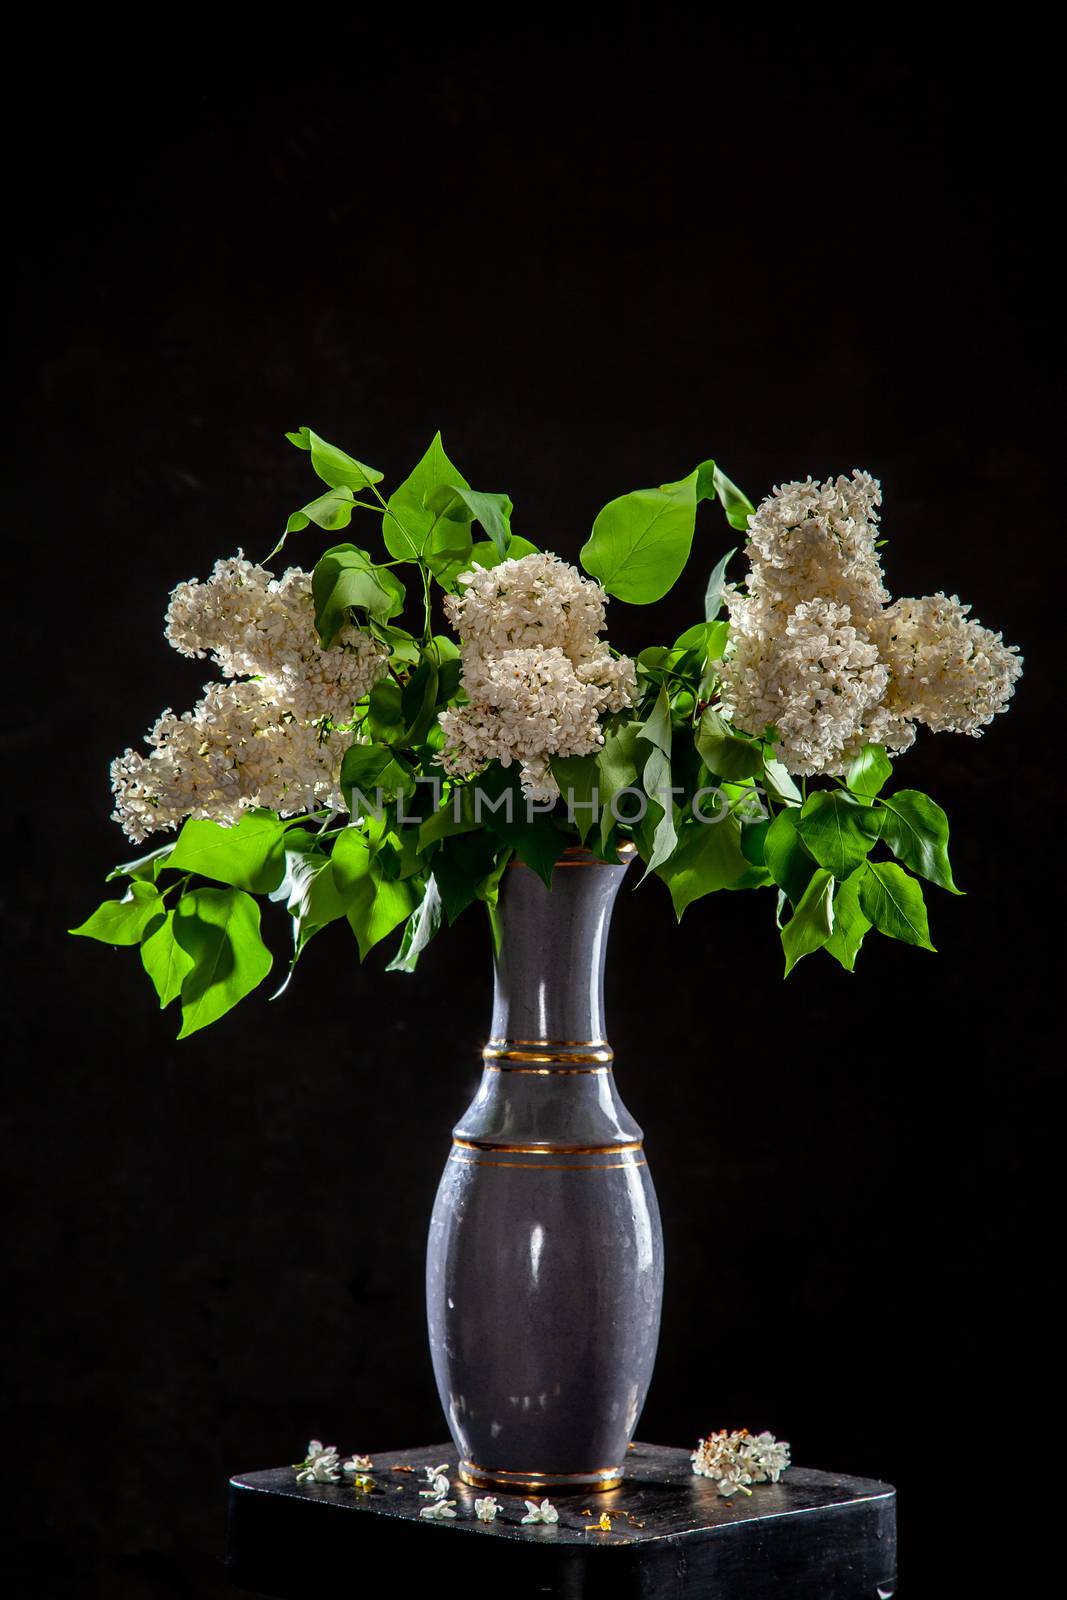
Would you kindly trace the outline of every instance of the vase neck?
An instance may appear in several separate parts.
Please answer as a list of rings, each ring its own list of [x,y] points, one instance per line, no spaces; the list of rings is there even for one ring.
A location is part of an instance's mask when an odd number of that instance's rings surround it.
[[[566,852],[553,871],[551,892],[533,870],[514,862],[505,870],[500,899],[501,943],[495,958],[495,985],[492,1030],[492,1042],[567,1042],[606,1046],[603,986],[607,940],[613,904],[629,862],[616,865],[601,862],[588,851],[573,849]]]

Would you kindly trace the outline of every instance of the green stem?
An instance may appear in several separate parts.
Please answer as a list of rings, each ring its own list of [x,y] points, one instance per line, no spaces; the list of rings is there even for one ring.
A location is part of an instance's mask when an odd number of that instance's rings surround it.
[[[423,644],[428,645],[432,639],[431,572],[418,553],[415,541],[410,532],[396,514],[388,505],[375,484],[371,486],[371,490],[380,504],[383,514],[392,518],[407,541],[413,553],[412,559],[419,565],[423,583],[424,613],[424,623]],[[423,547],[426,548],[443,514],[439,512],[435,516],[427,533]],[[381,565],[393,565],[399,563],[393,562]]]
[[[419,564],[423,582],[424,616],[424,628],[423,641],[424,645],[429,645],[432,639],[432,611],[431,588],[431,575],[429,569],[420,560]]]
[[[754,787],[746,789],[742,794],[729,801],[727,808],[728,813],[732,813],[742,806],[751,803],[753,799],[759,800],[759,796]]]
[[[161,900],[165,900],[167,895],[176,889],[181,890],[191,881],[193,874],[187,873],[166,888],[160,891],[160,896]]]
[[[416,548],[416,543],[411,534],[394,511],[390,507],[378,489],[373,483],[370,487],[375,497],[379,502],[383,516],[383,522],[385,516],[391,517],[404,536],[413,552],[412,559],[418,559]]]

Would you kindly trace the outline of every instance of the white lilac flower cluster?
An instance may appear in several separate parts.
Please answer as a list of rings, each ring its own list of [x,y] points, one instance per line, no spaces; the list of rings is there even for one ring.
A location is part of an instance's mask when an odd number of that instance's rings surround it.
[[[342,1470],[337,1449],[333,1446],[324,1446],[321,1441],[312,1439],[307,1446],[307,1455],[304,1461],[296,1465],[296,1480],[298,1484],[307,1483],[336,1484],[342,1482]]]
[[[167,709],[147,734],[148,756],[129,749],[112,763],[111,774],[116,803],[114,818],[137,843],[158,829],[174,829],[187,817],[232,823],[250,806],[266,806],[286,816],[324,804],[340,809],[339,765],[352,737],[344,728],[356,703],[385,672],[385,650],[367,634],[349,625],[324,649],[315,630],[311,575],[295,567],[279,578],[240,556],[218,561],[207,582],[185,581],[173,590],[166,618],[166,638],[180,654],[195,657],[211,656],[229,683],[210,683],[194,709],[179,716]]]
[[[752,1436],[746,1428],[728,1433],[724,1430],[701,1439],[691,1455],[692,1471],[716,1482],[720,1494],[727,1498],[739,1491],[750,1495],[750,1485],[777,1481],[790,1464],[790,1444],[777,1440],[767,1431]]]
[[[428,1487],[418,1492],[421,1498],[428,1500],[428,1504],[420,1509],[420,1518],[427,1520],[456,1519],[456,1500],[447,1498],[450,1485],[447,1475],[447,1463],[433,1467],[425,1466],[424,1471]]]
[[[551,801],[560,791],[549,769],[550,757],[591,754],[603,744],[600,715],[632,705],[636,687],[635,669],[629,657],[614,657],[599,635],[604,629],[606,596],[602,588],[553,555],[537,553],[459,575],[465,590],[444,600],[448,618],[462,638],[463,686],[469,704],[441,712],[439,720],[447,740],[441,763],[452,775],[469,776],[495,757],[505,766],[520,762],[522,788],[532,800]]]
[[[305,1460],[295,1466],[297,1483],[337,1484],[350,1477],[358,1487],[367,1481],[365,1475],[373,1470],[373,1463],[370,1457],[357,1454],[342,1464],[336,1447],[324,1445],[321,1441],[312,1439],[309,1443]]]
[[[521,1520],[522,1524],[534,1524],[553,1525],[559,1522],[559,1512],[546,1497],[539,1503],[526,1499],[525,1504],[528,1512]]]
[[[342,1472],[358,1492],[365,1494],[373,1492],[375,1485],[374,1479],[370,1475],[373,1471],[373,1461],[369,1456],[356,1454],[342,1464]]]
[[[791,774],[841,774],[865,743],[878,743],[897,753],[915,741],[915,725],[976,735],[1008,703],[1023,667],[1016,648],[968,617],[969,607],[943,594],[888,603],[877,546],[880,485],[869,473],[854,471],[851,478],[790,483],[776,488],[751,517],[746,551],[751,567],[744,596],[731,584],[724,593],[731,624],[730,644],[722,669],[722,712],[743,731],[758,735],[770,724],[779,731],[778,755]]]

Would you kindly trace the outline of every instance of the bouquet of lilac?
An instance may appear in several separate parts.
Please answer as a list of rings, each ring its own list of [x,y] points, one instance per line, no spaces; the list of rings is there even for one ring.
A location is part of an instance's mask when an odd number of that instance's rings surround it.
[[[140,751],[129,748],[111,765],[117,820],[134,843],[165,835],[150,852],[113,870],[124,887],[73,933],[137,949],[162,1006],[180,1002],[182,1038],[222,1016],[269,975],[274,959],[262,935],[261,903],[275,903],[289,928],[289,975],[311,939],[332,924],[349,926],[361,958],[399,929],[389,970],[411,971],[434,934],[479,901],[494,926],[501,871],[514,855],[550,882],[567,846],[582,845],[609,861],[628,843],[669,890],[677,914],[716,890],[769,889],[787,971],[820,949],[850,972],[870,930],[932,951],[922,881],[954,893],[945,812],[924,793],[885,787],[919,728],[976,735],[1008,704],[1023,665],[1016,649],[977,622],[954,595],[891,600],[881,566],[880,485],[866,473],[779,486],[756,508],[711,460],[678,481],[620,496],[600,511],[579,559],[586,575],[512,531],[509,497],[472,489],[436,439],[387,500],[378,487],[383,475],[304,428],[291,435],[326,489],[289,517],[281,542],[312,527],[335,534],[359,517],[373,519],[381,544],[332,543],[309,570],[221,558],[208,578],[178,583],[166,612],[165,637],[180,654],[211,660],[218,673],[191,711],[162,713]],[[702,615],[671,644],[651,644],[631,660],[604,640],[607,599],[644,606],[661,599],[684,572],[704,502],[745,535],[746,570],[728,583],[729,550],[703,585]],[[412,587],[422,625],[403,626]]]

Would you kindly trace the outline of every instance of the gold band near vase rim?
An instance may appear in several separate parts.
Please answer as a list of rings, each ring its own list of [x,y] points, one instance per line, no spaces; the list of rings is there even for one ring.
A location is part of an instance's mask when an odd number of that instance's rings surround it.
[[[483,1061],[493,1070],[537,1070],[539,1075],[550,1075],[552,1070],[563,1072],[582,1066],[586,1070],[609,1070],[615,1054],[606,1040],[568,1040],[495,1038],[488,1041],[481,1052]]]
[[[468,1460],[459,1460],[458,1477],[465,1483],[474,1488],[528,1489],[542,1491],[546,1489],[571,1487],[585,1491],[604,1492],[618,1488],[624,1479],[622,1467],[594,1469],[587,1473],[553,1473],[484,1468]]]
[[[482,1140],[470,1140],[459,1137],[453,1137],[453,1147],[478,1152],[549,1155],[606,1154],[622,1153],[640,1150],[643,1144],[640,1140],[594,1145],[527,1143],[506,1143]]]
[[[603,1161],[595,1163],[563,1162],[543,1162],[539,1160],[486,1160],[477,1155],[462,1155],[453,1150],[449,1158],[449,1162],[475,1167],[509,1168],[531,1172],[557,1171],[562,1172],[601,1172],[619,1169],[634,1169],[647,1166],[645,1158],[631,1158],[615,1161]]]

